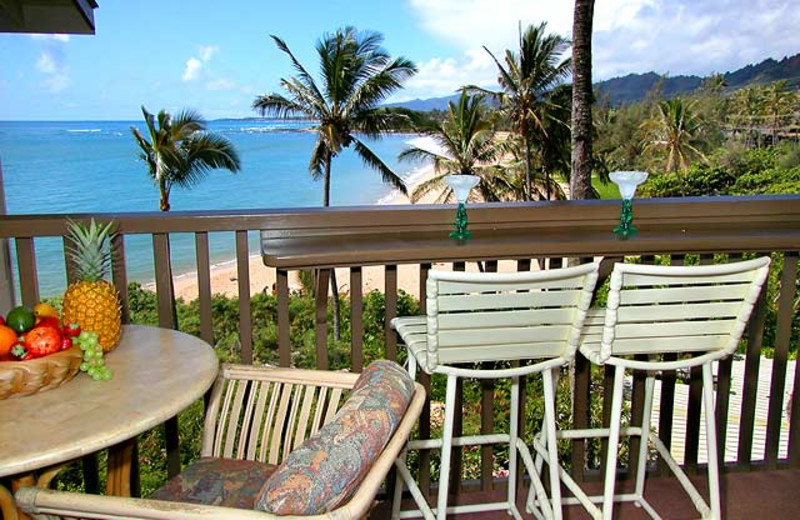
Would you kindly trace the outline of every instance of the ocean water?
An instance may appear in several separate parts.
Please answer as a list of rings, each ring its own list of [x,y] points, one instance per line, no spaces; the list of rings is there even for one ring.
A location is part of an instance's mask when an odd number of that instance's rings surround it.
[[[131,125],[145,131],[142,121],[8,122],[0,121],[0,154],[8,214],[41,214],[159,211],[159,192],[147,173],[146,165],[138,157],[138,148],[130,132]],[[192,189],[173,188],[170,198],[172,211],[315,207],[321,206],[322,182],[313,180],[306,167],[316,135],[307,131],[310,123],[273,121],[224,121],[211,121],[208,128],[232,140],[242,159],[242,170],[235,175],[223,170],[213,171]],[[347,150],[333,161],[331,203],[335,206],[374,204],[391,193],[391,188],[383,183],[378,173],[364,166],[352,151]],[[36,239],[36,253],[41,295],[48,296],[59,295],[66,285],[61,239],[53,238]],[[147,283],[154,278],[150,236],[126,236],[126,255],[129,280]],[[397,156],[414,136],[391,135],[369,143],[370,147],[396,172],[411,182],[420,166],[397,162]],[[175,275],[195,270],[194,235],[171,235],[171,250]],[[212,262],[219,264],[233,259],[233,234],[221,233],[210,236]],[[249,238],[251,253],[258,251],[258,236],[254,231]]]

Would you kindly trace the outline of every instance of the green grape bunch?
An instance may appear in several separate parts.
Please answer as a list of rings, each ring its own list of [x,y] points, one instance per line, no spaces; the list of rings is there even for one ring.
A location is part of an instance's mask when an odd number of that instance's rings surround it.
[[[88,373],[91,378],[96,381],[104,380],[105,381],[112,379],[113,374],[110,368],[106,366],[103,357],[104,352],[101,345],[98,340],[98,335],[94,332],[82,331],[76,338],[78,344],[83,353],[83,360],[80,366],[80,370]]]

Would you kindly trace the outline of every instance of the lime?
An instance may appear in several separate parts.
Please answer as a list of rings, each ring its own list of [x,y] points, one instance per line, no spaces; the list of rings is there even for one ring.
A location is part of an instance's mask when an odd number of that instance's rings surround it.
[[[6,325],[19,333],[23,333],[33,328],[35,321],[35,315],[32,309],[26,306],[18,306],[11,310],[6,317]]]

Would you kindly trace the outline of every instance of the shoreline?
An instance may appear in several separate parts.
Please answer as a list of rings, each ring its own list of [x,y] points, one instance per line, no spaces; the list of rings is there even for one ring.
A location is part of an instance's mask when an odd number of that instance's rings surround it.
[[[210,266],[211,294],[223,294],[230,297],[237,297],[239,292],[238,286],[237,259],[233,258]],[[264,266],[260,253],[255,253],[248,256],[248,267],[250,279],[250,295],[270,291],[276,280],[276,269]],[[173,281],[176,298],[182,298],[188,302],[198,297],[198,275],[196,270],[173,275]],[[398,288],[419,298],[419,272],[415,265],[399,265],[398,270]],[[365,266],[362,270],[362,290],[364,294],[375,289],[382,291],[384,287],[383,266]],[[417,184],[434,176],[434,165],[423,165],[413,169],[406,175],[410,193]],[[388,205],[411,204],[409,197],[394,189],[376,201],[373,205]],[[341,294],[349,294],[349,268],[336,268],[336,275]],[[297,271],[289,271],[289,291],[298,291],[301,287]],[[429,194],[416,204],[430,204],[436,199],[435,194]],[[146,289],[155,291],[155,280],[141,284]]]

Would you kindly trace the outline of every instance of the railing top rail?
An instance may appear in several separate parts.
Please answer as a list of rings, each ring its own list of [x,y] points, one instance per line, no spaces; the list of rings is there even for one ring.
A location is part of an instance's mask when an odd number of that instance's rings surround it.
[[[263,230],[263,239],[328,235],[332,234],[397,233],[444,230],[453,224],[453,205],[393,205],[322,208],[294,208],[123,213],[8,215],[0,219],[0,238],[48,236],[62,236],[65,232],[65,218],[82,219],[116,219],[123,234]],[[684,225],[690,228],[696,225],[727,224],[738,225],[744,222],[770,224],[784,223],[800,226],[800,196],[796,195],[769,196],[639,199],[634,204],[636,222],[642,226],[661,225]],[[619,200],[594,200],[515,203],[493,203],[470,205],[470,229],[527,228],[568,228],[597,226],[600,230],[614,224],[619,214]]]

